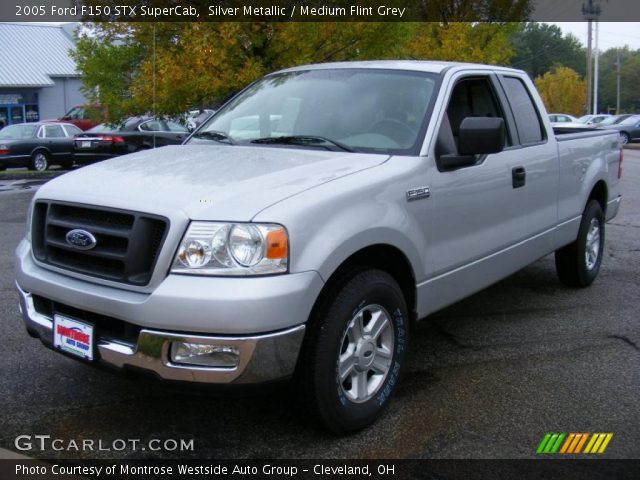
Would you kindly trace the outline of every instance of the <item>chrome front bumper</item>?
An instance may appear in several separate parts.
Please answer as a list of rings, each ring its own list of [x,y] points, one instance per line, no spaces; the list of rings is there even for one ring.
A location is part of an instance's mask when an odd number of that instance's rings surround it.
[[[139,334],[136,344],[130,344],[117,340],[100,337],[96,338],[96,362],[122,369],[131,367],[153,372],[164,380],[222,384],[246,384],[267,382],[287,377],[293,373],[302,343],[305,326],[300,325],[272,333],[249,336],[214,336],[142,329]],[[236,347],[240,353],[237,368],[216,368],[173,364],[170,360],[169,352],[170,342],[187,342]],[[53,318],[37,311],[31,294],[22,290],[16,282],[16,287],[19,294],[19,309],[28,331],[48,346],[53,346]]]

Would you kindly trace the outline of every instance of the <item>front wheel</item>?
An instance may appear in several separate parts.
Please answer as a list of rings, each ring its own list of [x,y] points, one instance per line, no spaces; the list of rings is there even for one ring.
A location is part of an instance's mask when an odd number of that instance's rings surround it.
[[[388,404],[397,386],[408,345],[408,313],[403,293],[395,280],[388,273],[378,270],[370,269],[356,273],[342,280],[335,293],[317,312],[311,321],[300,366],[300,379],[303,403],[326,427],[337,433],[346,433],[362,429],[375,421]]]
[[[620,133],[621,143],[624,145],[630,142],[630,137],[628,133],[624,132]]]
[[[587,205],[583,214],[576,241],[556,251],[555,258],[556,269],[561,282],[569,286],[578,287],[585,287],[590,285],[598,275],[604,251],[605,225],[604,214],[600,205],[597,201],[591,200]]]
[[[29,167],[29,170],[33,170],[41,172],[46,171],[49,167],[49,159],[47,155],[44,151],[37,151],[32,155],[31,160]]]

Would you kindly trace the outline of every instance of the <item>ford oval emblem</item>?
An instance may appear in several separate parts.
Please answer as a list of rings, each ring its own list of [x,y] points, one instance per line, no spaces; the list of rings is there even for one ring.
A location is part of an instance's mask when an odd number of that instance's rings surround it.
[[[66,242],[73,247],[77,249],[84,250],[89,250],[95,247],[97,243],[95,236],[89,232],[85,230],[79,229],[75,229],[70,231],[66,235]]]

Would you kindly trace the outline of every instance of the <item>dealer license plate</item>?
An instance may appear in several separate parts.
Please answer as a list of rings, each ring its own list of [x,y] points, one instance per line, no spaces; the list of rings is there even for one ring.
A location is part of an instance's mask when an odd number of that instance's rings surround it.
[[[91,141],[82,141],[81,144],[81,148],[91,148]]]
[[[89,361],[93,361],[94,329],[92,325],[80,321],[63,315],[54,314],[53,328],[54,326],[53,341],[54,347]]]

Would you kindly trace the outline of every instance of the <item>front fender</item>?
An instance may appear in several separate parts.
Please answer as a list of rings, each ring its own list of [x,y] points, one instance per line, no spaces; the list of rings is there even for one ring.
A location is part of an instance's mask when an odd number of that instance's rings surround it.
[[[425,258],[427,241],[419,224],[417,211],[407,206],[406,190],[417,184],[428,184],[422,176],[427,176],[422,159],[404,157],[396,162],[390,161],[379,166],[332,181],[289,198],[261,212],[252,220],[281,223],[288,229],[290,238],[290,269],[293,273],[311,270],[317,271],[325,281],[353,254],[364,248],[375,245],[389,245],[395,247],[407,257],[417,281],[425,278]]]

